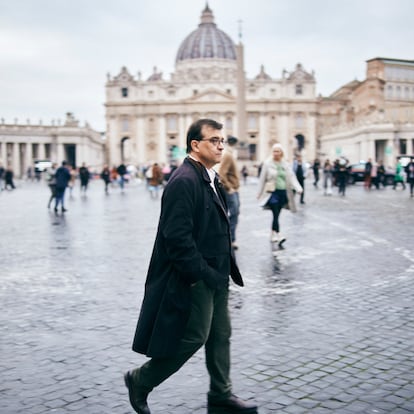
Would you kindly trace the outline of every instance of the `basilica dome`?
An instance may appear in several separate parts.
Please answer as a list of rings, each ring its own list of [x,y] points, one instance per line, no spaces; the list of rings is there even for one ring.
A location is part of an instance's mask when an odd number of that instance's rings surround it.
[[[196,30],[189,34],[180,45],[176,58],[176,63],[180,63],[184,61],[203,59],[220,59],[236,61],[236,53],[235,44],[229,36],[221,30],[217,28],[217,26],[214,22],[214,15],[207,4],[201,15],[201,22]]]

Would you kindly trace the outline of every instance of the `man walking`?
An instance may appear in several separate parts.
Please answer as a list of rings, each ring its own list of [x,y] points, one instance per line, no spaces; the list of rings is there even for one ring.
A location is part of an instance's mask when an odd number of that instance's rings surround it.
[[[90,178],[90,172],[88,168],[84,162],[81,167],[79,169],[80,186],[81,194],[86,194],[87,189]]]
[[[117,172],[119,176],[119,184],[122,192],[124,191],[125,177],[126,173],[127,175],[127,170],[125,165],[122,163],[118,166],[117,171]]]
[[[233,249],[237,249],[238,247],[236,243],[236,230],[240,208],[239,190],[240,184],[239,174],[236,161],[237,156],[235,147],[238,141],[236,137],[230,136],[227,140],[228,147],[223,152],[223,154],[219,169],[220,181],[224,187],[229,216],[231,240]]]
[[[209,119],[200,119],[191,125],[187,134],[187,150],[188,156],[170,178],[163,192],[159,225],[147,276],[144,297],[133,343],[133,350],[152,358],[139,368],[127,372],[124,377],[132,407],[138,414],[151,414],[146,400],[150,392],[182,367],[184,363],[204,345],[207,369],[210,377],[210,387],[207,399],[209,413],[220,411],[232,414],[250,414],[257,413],[256,405],[244,401],[232,394],[230,375],[230,346],[231,326],[228,308],[229,274],[237,285],[243,286],[243,281],[232,252],[225,194],[217,179],[213,166],[220,162],[224,145],[221,124]]]
[[[58,207],[61,203],[61,209],[62,213],[67,211],[64,206],[64,194],[67,186],[71,177],[71,175],[67,167],[67,162],[63,160],[61,166],[56,170],[55,177],[56,186],[55,205],[54,211],[58,213]]]

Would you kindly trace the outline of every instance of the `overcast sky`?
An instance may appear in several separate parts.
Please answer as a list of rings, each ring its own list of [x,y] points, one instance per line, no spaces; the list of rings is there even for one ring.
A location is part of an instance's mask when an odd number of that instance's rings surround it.
[[[11,123],[17,117],[20,124],[28,118],[35,124],[41,118],[45,124],[59,118],[63,120],[66,112],[72,112],[81,122],[88,121],[93,128],[103,131],[105,127],[104,108],[106,74],[117,75],[123,65],[135,76],[141,70],[144,79],[151,75],[154,65],[163,73],[166,80],[174,70],[175,56],[181,43],[190,32],[196,29],[206,2],[202,0],[0,0],[0,117]],[[367,59],[381,57],[414,60],[414,0],[208,0],[218,26],[238,43],[238,21],[242,20],[242,38],[245,48],[245,65],[248,78],[257,75],[262,64],[273,78],[280,78],[284,68],[291,72],[299,61],[307,71],[315,71],[318,94],[329,95],[342,85],[354,79],[364,80]]]

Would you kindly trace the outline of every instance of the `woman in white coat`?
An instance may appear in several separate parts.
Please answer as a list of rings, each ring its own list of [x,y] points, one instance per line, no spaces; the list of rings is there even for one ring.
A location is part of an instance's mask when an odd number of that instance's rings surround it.
[[[259,199],[266,195],[268,199],[263,207],[271,210],[273,214],[271,238],[271,242],[277,242],[280,248],[287,238],[280,234],[279,216],[282,208],[287,208],[296,213],[296,209],[293,190],[301,194],[303,190],[296,177],[291,166],[287,162],[283,160],[284,154],[283,147],[278,143],[273,145],[272,150],[272,155],[264,162],[259,179],[259,186],[257,198]]]

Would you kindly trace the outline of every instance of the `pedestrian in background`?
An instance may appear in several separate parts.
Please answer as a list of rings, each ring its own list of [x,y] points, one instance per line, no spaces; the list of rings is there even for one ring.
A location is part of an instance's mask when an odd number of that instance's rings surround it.
[[[281,235],[280,231],[279,218],[282,208],[287,208],[292,212],[296,212],[296,208],[293,190],[300,194],[303,190],[298,182],[291,166],[287,162],[283,160],[284,154],[283,147],[278,143],[273,145],[272,150],[272,155],[264,162],[259,179],[259,186],[257,198],[260,199],[265,194],[268,198],[263,207],[272,211],[273,217],[271,229],[271,242],[278,242],[279,248],[286,241],[286,237]]]
[[[0,162],[0,191],[3,191],[4,187],[3,189],[3,183],[5,172],[5,170],[2,164]]]
[[[227,140],[227,148],[224,149],[218,172],[219,173],[220,181],[225,191],[226,200],[230,225],[230,232],[233,249],[238,249],[238,246],[236,242],[236,228],[238,223],[238,219],[240,211],[240,202],[239,193],[240,181],[237,163],[236,160],[237,158],[236,145],[238,141],[237,137],[230,136]]]
[[[55,176],[57,168],[57,164],[53,163],[51,167],[46,170],[46,176],[48,184],[48,186],[50,190],[50,195],[47,207],[49,209],[54,198],[55,200],[56,196],[56,178]]]
[[[100,175],[101,179],[104,181],[105,187],[105,193],[108,194],[108,187],[111,181],[111,171],[110,171],[108,166],[106,165],[105,165]]]
[[[314,182],[313,184],[315,188],[318,188],[318,184],[320,177],[319,175],[320,165],[321,167],[320,162],[318,158],[316,158],[313,163],[312,167],[314,178]]]
[[[370,182],[369,190],[370,190],[372,185],[374,185],[377,190],[379,190],[378,170],[378,166],[375,160],[372,162]]]
[[[412,197],[414,196],[413,192],[414,188],[414,160],[412,157],[410,161],[405,168],[407,184],[408,182],[410,189],[410,196]]]
[[[384,187],[386,186],[386,182],[385,178],[386,172],[385,167],[382,160],[381,159],[378,163],[377,172],[377,176],[378,190],[380,185],[381,185]]]
[[[326,159],[323,168],[324,191],[324,195],[332,195],[333,180],[334,168],[329,159]]]
[[[27,180],[29,181],[33,181],[33,168],[32,166],[28,166],[26,172]]]
[[[14,182],[14,173],[10,165],[9,165],[5,171],[4,176],[5,183],[5,187],[3,188],[8,189],[9,186],[13,191],[16,188]]]
[[[112,186],[115,186],[115,183],[118,182],[118,174],[116,165],[114,165],[111,169],[111,180]]]
[[[158,163],[154,163],[150,168],[151,172],[148,184],[148,188],[151,196],[151,198],[158,198],[160,186],[162,185],[163,179],[163,175],[162,170]]]
[[[403,168],[401,163],[398,159],[395,172],[393,189],[396,190],[397,186],[401,183],[404,191],[405,189],[405,187],[404,178],[402,174],[403,172]]]
[[[67,162],[63,160],[61,166],[57,169],[55,174],[56,184],[56,188],[55,207],[53,211],[58,212],[59,205],[61,205],[61,212],[63,213],[68,210],[64,207],[64,196],[66,188],[71,178],[71,174],[67,166]]]
[[[342,158],[338,160],[337,171],[337,175],[338,191],[339,195],[345,196],[346,192],[346,188],[348,180],[348,163],[346,159]]]
[[[248,173],[248,168],[245,166],[247,165],[243,165],[241,172],[243,178],[243,182],[245,186],[247,183],[247,178],[249,174]]]
[[[237,285],[243,286],[243,281],[231,249],[229,227],[224,194],[213,167],[220,162],[223,149],[222,125],[211,119],[200,119],[191,125],[187,134],[187,151],[189,155],[172,175],[163,192],[159,224],[145,286],[145,292],[132,349],[151,358],[139,368],[125,373],[125,382],[129,392],[130,403],[137,413],[150,414],[147,399],[149,393],[182,367],[187,360],[205,344],[205,360],[210,378],[210,387],[207,398],[207,413],[251,414],[257,413],[257,407],[233,395],[230,377],[230,346],[231,326],[228,306],[229,286],[229,274]]]
[[[300,202],[301,204],[305,204],[304,198],[305,190],[305,181],[307,173],[307,169],[306,165],[303,161],[301,155],[297,155],[293,163],[293,170],[296,176],[297,180],[302,188],[302,191],[300,195]]]
[[[90,178],[90,172],[88,168],[84,162],[80,168],[79,168],[80,188],[81,194],[83,193],[85,196],[88,186],[88,185]]]
[[[369,158],[367,163],[365,164],[364,171],[364,186],[365,190],[370,190],[371,186],[371,173],[373,165],[372,162],[371,158]]]
[[[124,191],[125,181],[125,177],[127,173],[127,171],[126,166],[122,163],[118,166],[117,171],[117,172],[119,179],[119,185],[122,193]]]

